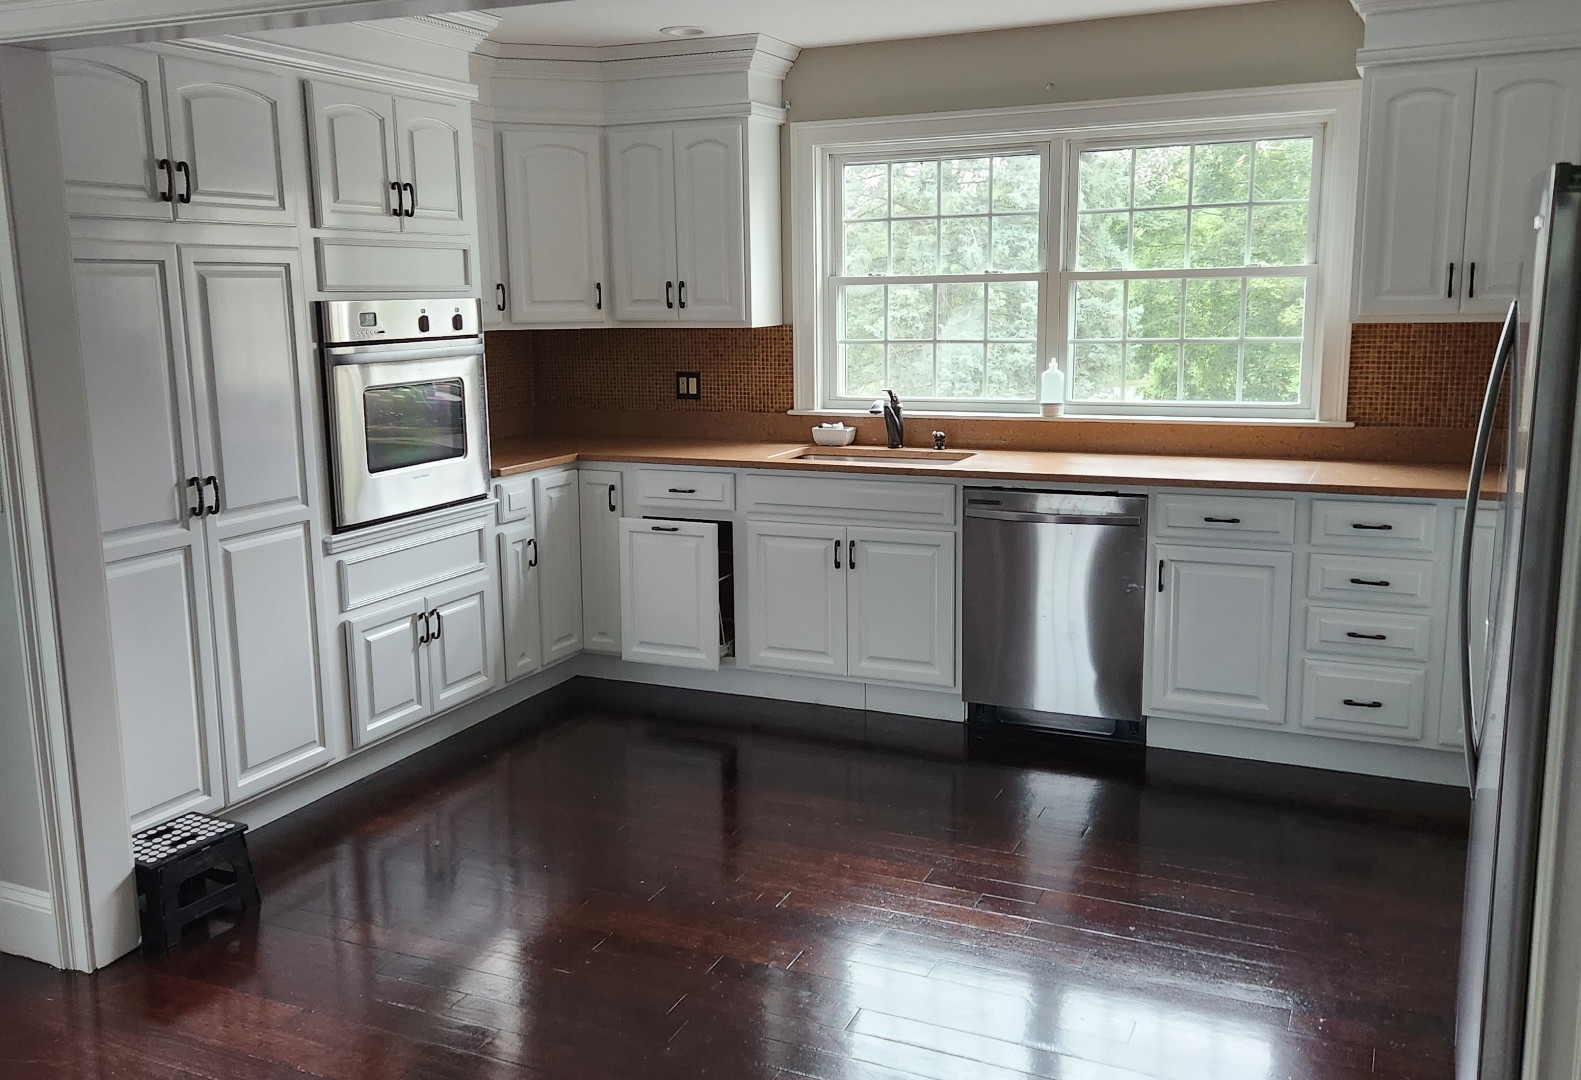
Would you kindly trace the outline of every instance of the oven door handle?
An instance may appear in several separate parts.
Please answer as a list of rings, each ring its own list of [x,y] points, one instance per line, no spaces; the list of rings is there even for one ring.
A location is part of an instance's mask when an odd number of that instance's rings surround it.
[[[327,362],[332,365],[348,365],[373,364],[414,360],[449,359],[463,359],[485,354],[482,341],[470,340],[439,345],[413,344],[384,344],[376,346],[331,346],[324,348],[323,352]]]

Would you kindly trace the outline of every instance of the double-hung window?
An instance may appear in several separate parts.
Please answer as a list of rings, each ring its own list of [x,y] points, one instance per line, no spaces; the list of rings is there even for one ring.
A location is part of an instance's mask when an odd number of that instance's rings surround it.
[[[1343,380],[1348,208],[1353,184],[1346,147],[1354,144],[1354,91],[1337,87],[1272,92],[1267,115],[1245,115],[1246,95],[1205,96],[1202,118],[1183,117],[1183,99],[1167,99],[1151,122],[1146,103],[1126,103],[1123,122],[1110,122],[1118,107],[1079,106],[972,116],[796,125],[792,135],[794,215],[797,238],[797,406],[804,409],[861,410],[890,388],[917,412],[1036,414],[1044,372],[1052,362],[1062,368],[1066,414],[1264,419],[1332,419]]]

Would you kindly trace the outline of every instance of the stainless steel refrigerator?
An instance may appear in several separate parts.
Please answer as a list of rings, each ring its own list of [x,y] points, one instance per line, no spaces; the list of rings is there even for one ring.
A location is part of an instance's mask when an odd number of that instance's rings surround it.
[[[1462,539],[1459,621],[1467,759],[1472,808],[1462,939],[1456,1042],[1456,1080],[1515,1080],[1520,1074],[1526,1030],[1543,784],[1559,620],[1573,621],[1574,612],[1561,611],[1560,572],[1571,508],[1567,504],[1576,456],[1577,377],[1581,361],[1581,167],[1555,165],[1537,222],[1533,293],[1513,304],[1501,336],[1481,415]],[[1479,498],[1497,506],[1493,545],[1493,572],[1485,608],[1470,588],[1472,540]]]

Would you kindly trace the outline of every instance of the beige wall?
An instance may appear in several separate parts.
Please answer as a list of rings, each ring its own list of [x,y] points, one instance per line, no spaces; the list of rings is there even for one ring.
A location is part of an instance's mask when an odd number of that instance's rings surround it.
[[[1030,28],[809,49],[801,53],[784,84],[792,121],[966,110],[1351,79],[1356,79],[1355,52],[1362,46],[1362,22],[1347,0],[1273,0],[1245,5],[1123,17]]]

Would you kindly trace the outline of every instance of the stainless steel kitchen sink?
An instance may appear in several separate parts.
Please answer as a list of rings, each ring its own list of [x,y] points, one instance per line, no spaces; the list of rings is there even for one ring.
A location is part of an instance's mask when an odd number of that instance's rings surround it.
[[[814,447],[801,448],[774,456],[782,460],[874,466],[911,463],[950,464],[974,457],[974,452],[902,448],[892,449],[881,447]]]

